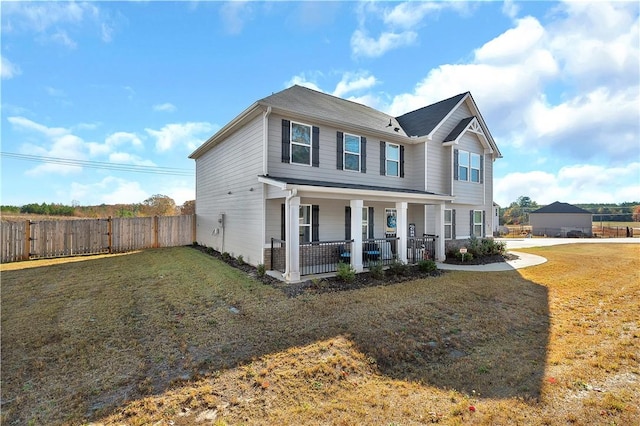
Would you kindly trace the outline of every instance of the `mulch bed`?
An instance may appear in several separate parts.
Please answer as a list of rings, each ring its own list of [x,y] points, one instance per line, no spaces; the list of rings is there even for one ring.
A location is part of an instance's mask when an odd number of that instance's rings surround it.
[[[357,274],[352,282],[347,282],[337,277],[316,278],[296,283],[286,283],[266,274],[261,277],[257,275],[257,268],[245,262],[241,262],[230,256],[223,256],[220,252],[204,246],[193,245],[194,248],[204,253],[221,260],[233,267],[243,271],[253,278],[263,283],[274,287],[282,291],[289,297],[295,297],[304,293],[315,293],[315,294],[354,290],[369,287],[390,285],[413,280],[439,276],[447,272],[440,270],[425,272],[421,271],[417,265],[407,265],[402,274],[392,274],[389,270],[385,271],[384,276],[380,278],[376,277],[370,272],[364,272]],[[494,263],[519,258],[512,254],[508,253],[504,255],[488,256],[464,262],[448,258],[445,263],[453,264],[476,265]]]

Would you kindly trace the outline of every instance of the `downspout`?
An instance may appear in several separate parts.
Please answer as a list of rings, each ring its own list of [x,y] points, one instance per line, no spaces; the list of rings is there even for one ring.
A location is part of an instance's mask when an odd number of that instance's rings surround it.
[[[272,106],[268,106],[266,110],[263,114],[263,172],[263,176],[268,176],[268,118],[272,110]]]
[[[290,220],[288,220],[289,216],[289,205],[290,201],[293,197],[297,196],[297,189],[290,189],[289,195],[285,199],[285,257],[285,271],[283,275],[284,279],[288,279],[290,272],[290,261],[291,247],[289,243],[290,241]]]
[[[268,118],[272,110],[272,106],[268,106],[266,110],[263,114],[263,171],[262,175],[267,177],[268,173]],[[263,241],[262,244],[265,248],[266,229],[266,185],[262,183],[262,231],[261,233]],[[265,251],[263,248],[261,258],[261,263],[264,264],[265,262]]]

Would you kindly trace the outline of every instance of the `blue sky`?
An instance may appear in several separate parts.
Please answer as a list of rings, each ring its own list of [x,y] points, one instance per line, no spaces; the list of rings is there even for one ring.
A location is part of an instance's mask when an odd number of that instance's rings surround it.
[[[187,157],[201,143],[256,100],[298,83],[397,115],[470,90],[504,157],[495,162],[495,201],[504,206],[525,194],[542,205],[558,200],[571,203],[636,201],[640,199],[640,31],[638,2],[238,2],[2,2],[1,7],[1,179],[1,204],[17,205],[40,202],[86,205],[141,202],[156,193],[171,196],[178,205],[195,198],[194,162]]]

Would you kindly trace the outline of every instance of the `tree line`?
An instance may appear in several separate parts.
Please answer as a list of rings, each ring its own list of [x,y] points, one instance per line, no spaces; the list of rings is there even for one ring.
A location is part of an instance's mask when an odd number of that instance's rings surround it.
[[[617,204],[613,203],[600,203],[572,204],[590,212],[594,214],[594,221],[621,222],[640,221],[640,202],[625,202]],[[524,225],[529,223],[529,213],[545,206],[539,204],[527,196],[520,196],[517,200],[513,202],[507,207],[500,209],[500,225]]]
[[[21,206],[2,205],[0,208],[2,214],[28,214],[52,216],[60,216],[86,218],[115,217],[134,217],[157,216],[191,215],[195,213],[195,200],[186,201],[183,205],[177,206],[174,200],[170,197],[160,194],[156,194],[139,203],[127,204],[115,204],[111,205],[103,204],[91,206],[67,205],[56,203],[32,203]]]

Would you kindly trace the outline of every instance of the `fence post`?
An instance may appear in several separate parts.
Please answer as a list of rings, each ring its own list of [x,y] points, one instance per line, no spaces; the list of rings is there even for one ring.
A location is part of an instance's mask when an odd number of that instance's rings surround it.
[[[154,216],[153,219],[153,248],[158,248],[158,225],[159,219],[158,221],[158,216]]]
[[[195,212],[192,216],[192,242],[196,242],[197,240],[196,221],[196,215]]]
[[[26,220],[25,222],[24,241],[24,247],[23,260],[29,260],[30,256],[30,249],[31,243],[30,245],[31,237],[31,229],[30,224],[31,224],[30,220]]]
[[[107,231],[108,237],[108,253],[111,254],[113,253],[112,248],[112,218],[113,217],[109,216],[107,221],[108,223],[108,233]]]

